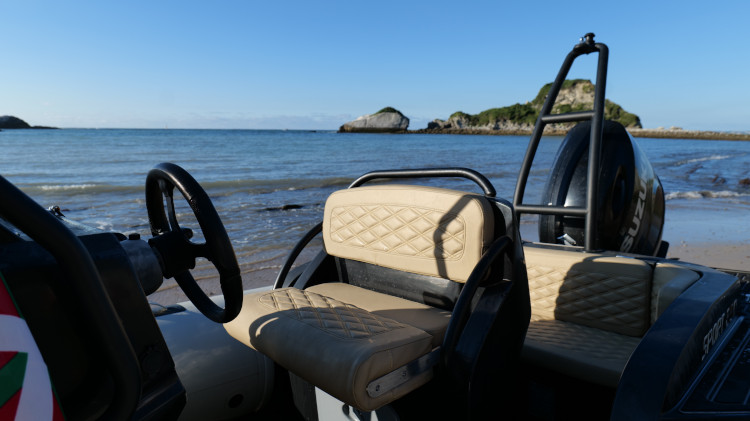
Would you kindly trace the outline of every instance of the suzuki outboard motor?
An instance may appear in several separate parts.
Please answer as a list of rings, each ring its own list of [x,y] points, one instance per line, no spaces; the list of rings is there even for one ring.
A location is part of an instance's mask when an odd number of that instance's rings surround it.
[[[595,210],[597,217],[595,248],[649,255],[658,255],[664,219],[665,203],[663,190],[659,179],[645,155],[622,125],[612,121],[605,121],[602,141],[597,200]],[[542,203],[552,205],[586,207],[588,153],[591,129],[591,121],[579,123],[570,130],[560,146],[542,195]],[[584,245],[585,221],[583,217],[572,216],[540,215],[539,236],[541,242],[574,245]]]

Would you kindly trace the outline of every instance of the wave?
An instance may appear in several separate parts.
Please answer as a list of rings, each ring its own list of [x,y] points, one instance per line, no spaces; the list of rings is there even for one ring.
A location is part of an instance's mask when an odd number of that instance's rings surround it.
[[[279,179],[267,179],[269,180],[255,179],[223,180],[200,182],[201,186],[210,194],[213,191],[232,191],[241,190],[246,192],[258,194],[263,193],[268,193],[280,191],[293,191],[311,189],[335,187],[346,187],[354,180],[353,178],[335,177],[329,178],[301,178]]]
[[[95,188],[99,185],[93,184],[72,184],[70,185],[45,185],[37,186],[39,190],[46,191],[58,191],[79,190],[85,190]]]
[[[732,191],[717,191],[701,190],[699,191],[693,191],[679,192],[681,191],[667,193],[664,200],[685,199],[729,198],[749,196],[748,195]]]
[[[675,165],[677,166],[701,162],[716,160],[720,160],[727,159],[732,157],[732,155],[712,155],[706,157],[694,158],[678,161]]]
[[[311,189],[337,187],[346,187],[352,182],[354,178],[333,177],[320,179],[308,178],[274,179],[264,180],[254,179],[205,181],[199,183],[209,194],[225,192],[232,192],[241,191],[255,194],[270,193],[280,191],[293,191]],[[145,188],[143,184],[135,185],[116,185],[101,183],[82,182],[78,183],[59,184],[49,183],[39,183],[19,184],[20,188],[30,194],[39,193],[43,194],[58,193],[85,193],[89,194],[104,193],[122,193],[135,192],[141,195]]]
[[[59,192],[80,193],[112,193],[142,191],[144,186],[127,186],[95,183],[65,184],[57,184],[42,183],[38,184],[28,184],[18,186],[24,191],[31,194],[38,193],[55,193]]]

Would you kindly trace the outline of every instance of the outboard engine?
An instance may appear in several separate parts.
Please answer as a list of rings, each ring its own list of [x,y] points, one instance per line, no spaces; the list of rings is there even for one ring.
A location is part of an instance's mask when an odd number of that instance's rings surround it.
[[[666,250],[660,251],[660,247],[665,207],[664,193],[659,179],[645,155],[622,125],[612,121],[604,121],[597,203],[594,210],[597,216],[595,248],[649,255],[663,254]],[[586,207],[588,153],[591,129],[591,121],[576,124],[567,135],[560,146],[542,195],[542,203],[552,205]],[[575,245],[583,245],[585,232],[585,218],[576,216],[540,215],[539,236],[541,242]]]

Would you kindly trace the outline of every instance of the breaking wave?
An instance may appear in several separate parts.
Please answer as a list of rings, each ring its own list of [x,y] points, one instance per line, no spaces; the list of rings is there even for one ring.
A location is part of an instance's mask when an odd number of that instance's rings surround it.
[[[30,194],[39,193],[43,193],[52,194],[60,192],[75,193],[89,193],[94,194],[98,193],[125,192],[142,192],[143,186],[126,186],[106,184],[88,183],[81,183],[79,184],[38,184],[20,185],[21,189]]]
[[[36,186],[37,189],[44,191],[60,191],[81,190],[87,190],[94,189],[100,185],[94,184],[72,184],[70,185],[46,185]]]
[[[259,194],[280,191],[293,191],[311,189],[336,187],[344,188],[354,180],[350,178],[333,177],[329,178],[282,179],[278,180],[225,180],[200,182],[201,186],[210,194],[225,192],[244,192],[254,194]],[[102,193],[132,193],[140,197],[143,193],[145,187],[141,184],[135,185],[116,185],[101,183],[87,183],[60,184],[46,183],[19,185],[23,190],[30,194],[39,193],[45,194],[64,193],[87,193],[91,194]]]
[[[732,198],[737,197],[748,196],[747,194],[743,194],[731,191],[719,191],[699,190],[701,191],[673,192],[667,193],[665,196],[665,200],[682,199],[699,199],[722,198]]]
[[[732,155],[712,155],[705,157],[695,158],[679,161],[675,165],[679,166],[682,165],[708,161],[719,160],[727,159],[732,157]]]

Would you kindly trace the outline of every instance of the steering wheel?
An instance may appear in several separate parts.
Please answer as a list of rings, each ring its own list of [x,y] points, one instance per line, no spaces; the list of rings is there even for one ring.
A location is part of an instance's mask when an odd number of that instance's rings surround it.
[[[234,319],[241,309],[243,294],[240,271],[233,248],[225,229],[208,195],[195,179],[184,169],[172,163],[160,163],[148,173],[146,181],[146,205],[153,238],[149,240],[149,244],[159,255],[164,277],[169,278],[173,277],[194,305],[208,318],[218,323],[225,323]],[[207,258],[219,272],[221,289],[224,296],[225,305],[223,309],[214,303],[199,287],[189,270],[194,268],[196,256]],[[179,226],[174,208],[173,195],[175,187],[180,191],[190,206],[199,224],[206,243],[196,244],[190,240],[192,232]]]

